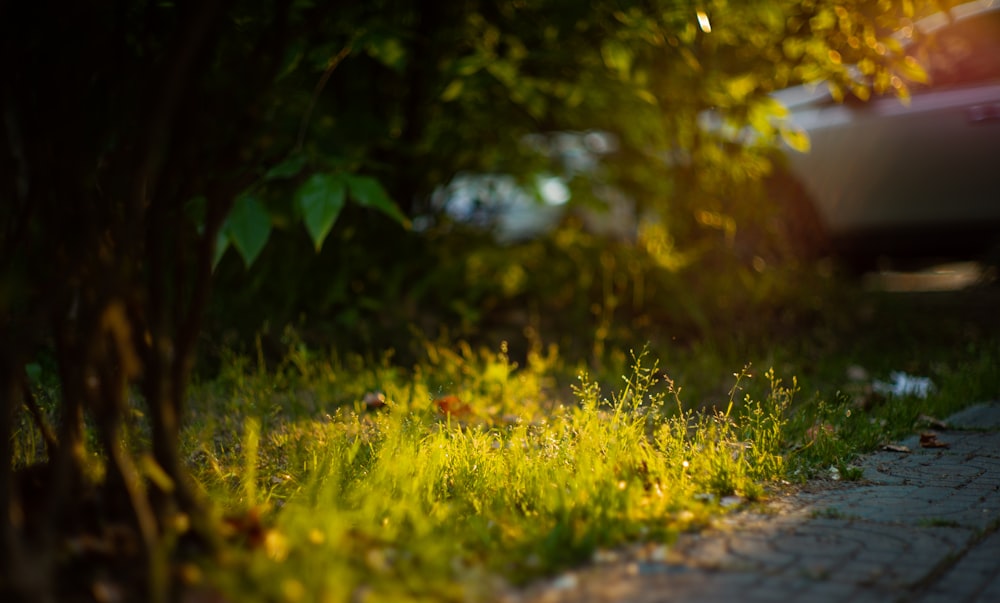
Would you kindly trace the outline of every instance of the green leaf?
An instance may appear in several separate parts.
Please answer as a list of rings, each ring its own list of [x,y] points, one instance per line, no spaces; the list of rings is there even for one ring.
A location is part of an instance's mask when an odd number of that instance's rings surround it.
[[[901,41],[893,37],[886,37],[879,40],[886,48],[888,52],[894,55],[899,55],[903,54],[903,46]]]
[[[40,364],[36,362],[32,362],[25,365],[24,369],[28,379],[31,384],[36,385],[40,382],[42,374],[42,368]]]
[[[458,75],[466,77],[474,74],[482,69],[485,63],[481,55],[470,55],[458,59],[455,64],[455,71]]]
[[[306,161],[306,156],[297,154],[288,157],[272,167],[267,171],[264,177],[264,181],[269,181],[294,177],[300,173],[305,165]]]
[[[879,69],[875,75],[873,81],[873,89],[876,94],[883,94],[887,92],[891,86],[891,75],[883,69]]]
[[[407,54],[405,46],[398,38],[389,36],[377,35],[373,35],[370,39],[365,49],[367,54],[387,67],[396,71],[401,71],[405,68],[407,60]]]
[[[242,256],[246,267],[251,266],[261,252],[269,237],[272,225],[270,216],[258,198],[250,194],[244,194],[236,200],[228,218],[228,225],[227,230],[230,241]]]
[[[312,176],[301,185],[295,194],[296,203],[302,213],[304,223],[313,241],[317,252],[321,249],[323,243],[345,204],[346,186],[345,178],[339,174],[329,174],[317,173]]]
[[[655,106],[659,103],[656,96],[647,89],[643,88],[637,88],[636,93],[637,97],[648,104]]]
[[[747,118],[749,125],[766,138],[771,137],[775,131],[775,124],[780,121],[786,119],[788,115],[788,109],[773,97],[765,96],[753,100],[748,107]]]
[[[805,45],[801,39],[792,37],[788,37],[782,43],[782,47],[785,57],[791,60],[796,60],[802,57],[805,52]]]
[[[392,218],[409,229],[409,221],[396,204],[392,201],[383,187],[376,179],[368,176],[348,175],[346,179],[351,198],[360,206],[378,210]]]
[[[826,83],[828,89],[834,101],[841,104],[844,100],[844,89],[839,83],[829,80]]]
[[[780,128],[780,135],[782,139],[788,146],[797,151],[803,153],[809,152],[810,148],[810,140],[808,134],[803,129],[786,126]]]
[[[305,55],[304,50],[305,45],[303,41],[299,40],[291,44],[286,53],[275,81],[279,81],[296,70],[301,63]]]
[[[447,102],[455,99],[460,95],[464,87],[464,81],[460,79],[455,79],[444,90],[441,95],[441,100]]]
[[[486,68],[487,72],[508,88],[514,88],[521,84],[521,74],[517,65],[508,60],[499,59],[491,62]]]
[[[212,263],[212,270],[215,270],[229,246],[228,221],[219,231],[217,234],[214,255]]]
[[[604,42],[601,49],[601,54],[605,64],[609,68],[618,72],[620,78],[627,80],[632,66],[633,56],[629,48],[623,43],[615,39],[611,39]]]
[[[829,8],[823,8],[813,17],[809,20],[811,29],[814,33],[823,32],[832,29],[837,23],[836,17],[833,10]]]
[[[772,31],[782,31],[785,25],[786,15],[780,6],[774,3],[761,3],[757,8],[759,17],[764,24]]]
[[[743,103],[748,96],[755,90],[758,84],[757,77],[752,73],[749,73],[730,79],[725,84],[727,92],[737,104]]]
[[[925,84],[929,83],[929,75],[923,66],[913,56],[908,56],[895,65],[902,76],[913,82]]]

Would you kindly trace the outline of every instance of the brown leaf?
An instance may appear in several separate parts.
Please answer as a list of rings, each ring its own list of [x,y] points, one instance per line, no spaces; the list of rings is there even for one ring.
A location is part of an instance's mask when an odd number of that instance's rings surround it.
[[[924,432],[920,434],[920,446],[923,448],[947,448],[950,446],[948,443],[938,440],[936,432]]]
[[[434,401],[434,404],[440,413],[458,417],[462,417],[472,415],[473,411],[468,405],[464,403],[457,396],[449,395]]]
[[[910,453],[912,452],[909,447],[902,445],[890,444],[882,446],[882,450],[891,452],[906,453]]]
[[[382,408],[387,405],[386,399],[384,394],[380,392],[366,392],[363,398],[363,402],[366,408],[372,410]]]

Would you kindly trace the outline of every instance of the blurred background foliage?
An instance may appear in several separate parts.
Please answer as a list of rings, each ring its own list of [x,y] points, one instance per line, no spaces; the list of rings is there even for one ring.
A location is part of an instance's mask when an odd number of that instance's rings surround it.
[[[906,99],[908,81],[921,80],[922,70],[904,55],[897,35],[921,15],[951,3],[901,0],[748,2],[668,0],[649,2],[455,2],[436,4],[385,0],[327,10],[310,2],[294,2],[291,19],[312,33],[293,38],[266,106],[268,133],[260,138],[263,177],[251,189],[266,211],[256,213],[258,257],[248,255],[237,231],[224,227],[221,240],[237,248],[220,256],[208,338],[217,345],[244,342],[259,329],[276,334],[292,323],[317,342],[374,350],[407,347],[410,337],[521,337],[527,332],[589,355],[606,343],[663,337],[687,340],[769,325],[773,315],[790,324],[816,313],[820,285],[831,266],[812,262],[823,254],[823,232],[809,211],[786,204],[779,146],[805,151],[809,141],[782,121],[784,109],[768,94],[791,84],[825,81],[837,98],[890,91]],[[344,191],[316,189],[316,174],[370,174],[380,184],[379,201],[344,205]],[[233,22],[241,29],[267,28],[264,4],[242,3]],[[521,212],[542,221],[518,232],[504,229],[516,200]],[[470,190],[484,178],[506,178],[512,186]],[[556,200],[538,185],[542,177],[562,185]],[[303,197],[308,183],[318,192],[312,215]]]

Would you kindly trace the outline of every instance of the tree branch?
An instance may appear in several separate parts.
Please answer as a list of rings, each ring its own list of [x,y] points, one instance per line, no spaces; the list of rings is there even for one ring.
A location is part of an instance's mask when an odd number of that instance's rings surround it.
[[[350,53],[353,48],[353,42],[347,45],[343,48],[335,55],[329,59],[326,69],[315,87],[308,107],[300,125],[295,150],[299,151],[303,148],[306,132],[314,109],[320,95],[332,74],[337,67]]]

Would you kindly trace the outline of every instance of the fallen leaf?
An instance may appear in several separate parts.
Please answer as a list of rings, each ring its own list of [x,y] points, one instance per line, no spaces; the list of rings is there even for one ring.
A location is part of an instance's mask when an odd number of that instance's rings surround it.
[[[386,399],[384,394],[380,392],[366,392],[363,398],[363,402],[366,408],[372,410],[382,408],[387,405]]]
[[[891,452],[906,453],[910,453],[912,452],[910,448],[906,446],[902,445],[890,444],[882,446],[882,450]]]
[[[434,400],[434,404],[441,413],[458,417],[467,416],[473,414],[472,409],[459,398],[453,394]]]
[[[947,448],[951,445],[947,443],[939,440],[936,433],[932,432],[925,432],[920,434],[920,446],[924,448]]]

